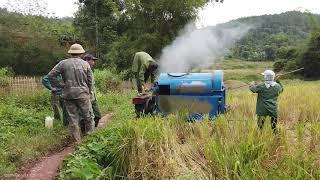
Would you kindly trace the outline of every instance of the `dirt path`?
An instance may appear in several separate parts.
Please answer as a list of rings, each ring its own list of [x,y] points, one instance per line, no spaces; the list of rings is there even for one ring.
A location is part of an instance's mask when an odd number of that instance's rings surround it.
[[[41,158],[40,160],[35,163],[29,168],[28,168],[21,173],[17,175],[13,178],[11,179],[22,180],[50,180],[56,177],[59,166],[62,162],[65,157],[74,151],[75,146],[72,144],[63,149],[62,151],[54,153],[46,157]],[[112,115],[111,113],[110,113],[106,115],[99,121],[98,128],[100,128],[106,125]]]

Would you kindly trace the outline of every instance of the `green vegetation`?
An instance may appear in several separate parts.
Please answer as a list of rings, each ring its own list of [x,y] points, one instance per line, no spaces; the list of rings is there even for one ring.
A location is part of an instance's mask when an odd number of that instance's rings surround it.
[[[231,56],[242,59],[254,61],[261,60],[268,60],[266,61],[281,59],[290,60],[296,51],[300,49],[305,44],[305,40],[309,37],[310,33],[312,30],[312,25],[309,19],[312,17],[316,19],[320,19],[320,15],[312,15],[307,13],[303,13],[296,11],[289,12],[273,15],[267,15],[244,18],[232,21],[228,23],[224,24],[224,26],[239,24],[245,24],[253,27],[236,45],[232,51]]]
[[[0,87],[3,88],[7,87],[9,84],[9,80],[8,78],[13,76],[13,74],[12,69],[8,68],[0,68]]]
[[[309,42],[307,46],[301,55],[301,56],[296,64],[296,66],[302,65],[305,69],[304,73],[304,77],[309,78],[315,79],[319,79],[320,77],[320,27],[319,25],[318,29],[315,29],[312,34]]]
[[[181,116],[173,115],[166,118],[156,117],[146,117],[138,120],[134,118],[134,113],[130,98],[132,94],[119,95],[113,94],[106,95],[113,106],[114,115],[109,126],[88,137],[84,143],[70,156],[66,159],[60,174],[61,179],[79,178],[86,179],[98,178],[107,179],[114,179],[118,178],[131,179],[204,179],[210,178],[227,179],[285,179],[294,177],[298,179],[315,179],[320,177],[320,158],[319,150],[320,146],[319,102],[314,100],[320,98],[319,93],[320,82],[291,81],[284,81],[285,91],[280,97],[279,126],[280,130],[278,134],[274,135],[268,123],[265,129],[261,133],[257,127],[255,117],[255,95],[246,90],[229,92],[228,97],[228,102],[232,107],[232,111],[212,121],[206,120],[202,122],[189,124]],[[306,91],[301,91],[302,86]]]
[[[46,89],[43,88],[33,92],[25,89],[21,92],[15,92],[8,94],[7,89],[1,89],[0,94],[0,179],[13,175],[19,168],[50,152],[60,148],[69,142],[68,137],[68,131],[60,121],[54,121],[54,129],[49,129],[45,128],[44,124],[46,116],[52,115],[52,111],[50,103],[50,92]],[[117,89],[121,81],[120,77],[113,74],[107,70],[96,70],[95,74],[97,86],[99,91],[97,95],[99,99],[100,108],[103,114],[114,110],[112,105],[119,104],[118,96],[109,97],[99,92],[108,92]],[[0,82],[4,85],[5,81],[11,74],[9,68],[0,68]],[[113,86],[108,85],[113,84]]]
[[[257,128],[255,113],[255,96],[244,87],[227,93],[227,101],[232,107],[231,111],[210,122],[206,117],[203,122],[187,123],[182,112],[165,117],[144,117],[137,121],[131,99],[136,94],[129,90],[125,91],[121,89],[122,80],[129,78],[129,71],[134,52],[146,51],[156,58],[160,55],[162,48],[171,43],[186,24],[196,18],[197,10],[211,0],[186,0],[182,2],[175,0],[160,0],[154,1],[124,0],[79,0],[81,6],[74,19],[58,19],[12,13],[0,8],[0,89],[5,92],[8,87],[8,77],[14,75],[42,75],[47,73],[58,60],[64,59],[71,43],[79,42],[84,45],[86,50],[96,54],[99,58],[98,65],[99,69],[95,70],[95,76],[98,100],[102,113],[113,112],[113,116],[108,127],[100,129],[86,137],[83,144],[79,146],[75,152],[65,160],[59,175],[61,179],[283,179],[319,179],[320,175],[320,106],[319,81],[307,82],[296,80],[283,80],[285,90],[279,101],[279,133],[274,135],[268,125],[262,132]],[[305,66],[304,77],[312,79],[320,78],[320,31],[316,23],[320,16],[297,12],[288,12],[281,14],[244,18],[227,23],[221,26],[233,26],[240,23],[254,26],[247,35],[237,42],[224,61],[213,65],[210,69],[224,69],[227,87],[235,87],[254,81],[261,81],[261,72],[272,67],[278,71],[286,71]],[[0,179],[5,178],[27,163],[68,142],[68,134],[62,123],[56,121],[53,130],[44,128],[44,118],[51,113],[49,95],[47,89],[34,92],[0,95]]]
[[[96,70],[94,71],[95,85],[96,87],[99,91],[104,93],[116,90],[120,88],[121,80],[121,75],[122,74],[118,75],[114,72],[111,71],[113,70],[104,69],[102,70]]]
[[[232,26],[238,24],[247,24],[254,27],[240,40],[226,57],[230,58],[233,57],[251,61],[276,61],[274,65],[274,71],[280,71],[284,70],[287,71],[297,69],[303,67],[306,69],[298,73],[308,79],[319,79],[320,60],[319,56],[320,28],[319,24],[320,20],[320,16],[307,13],[293,11],[275,15],[268,15],[238,19],[222,25],[223,26]]]
[[[177,35],[180,30],[188,23],[196,18],[198,9],[206,4],[210,0],[184,0],[183,3],[175,0],[142,1],[134,0],[129,0],[125,1],[119,0],[115,1],[109,0],[99,0],[95,1],[85,0],[78,0],[83,3],[75,18],[74,25],[82,34],[92,47],[95,47],[96,52],[102,60],[102,65],[110,67],[111,66],[115,67],[118,71],[127,70],[131,65],[134,53],[138,51],[145,51],[149,53],[154,57],[159,56],[162,48],[169,44]]]
[[[4,96],[0,96],[0,179],[13,174],[18,169],[24,165],[44,155],[49,152],[62,146],[67,141],[67,132],[60,122],[55,121],[53,130],[46,129],[44,126],[44,121],[45,117],[52,114],[50,107],[50,92],[43,90],[37,93],[32,92],[21,94],[8,95]]]
[[[70,21],[59,19],[50,19],[45,17],[39,16],[24,15],[20,14],[7,12],[3,10],[0,13],[0,50],[1,56],[0,63],[0,67],[11,67],[16,74],[23,75],[42,75],[47,73],[53,66],[57,60],[65,59],[66,55],[66,49],[69,48],[69,45],[80,40]]]
[[[47,73],[53,66],[57,60],[65,59],[67,56],[66,52],[70,44],[77,42],[84,44],[86,50],[99,56],[98,67],[112,69],[112,72],[122,72],[122,77],[129,80],[129,71],[134,53],[138,51],[146,51],[156,58],[160,56],[162,48],[169,44],[177,36],[179,31],[189,22],[195,19],[197,10],[205,4],[207,0],[187,1],[182,4],[172,0],[163,0],[154,2],[136,1],[115,1],[105,0],[89,1],[81,0],[81,6],[74,19],[57,19],[12,13],[0,8],[0,52],[2,56],[0,63],[0,67],[10,67],[18,75],[42,75]],[[317,23],[320,17],[315,15],[293,11],[275,15],[267,15],[243,18],[219,25],[225,27],[232,27],[241,24],[252,26],[248,33],[239,41],[235,45],[225,57],[253,61],[276,61],[274,69],[278,71],[284,70],[288,71],[302,66],[308,69],[300,73],[310,80],[320,77],[316,70],[319,66],[318,49],[319,30]]]
[[[245,61],[237,59],[227,59],[213,64],[209,69],[205,70],[201,70],[200,72],[212,72],[213,70],[220,69],[224,71],[224,80],[227,81],[231,80],[236,81],[246,82],[247,83],[253,81],[260,81],[261,79],[261,73],[265,71],[264,70],[268,69],[272,69],[273,67],[274,62],[270,61],[255,62],[249,61]]]

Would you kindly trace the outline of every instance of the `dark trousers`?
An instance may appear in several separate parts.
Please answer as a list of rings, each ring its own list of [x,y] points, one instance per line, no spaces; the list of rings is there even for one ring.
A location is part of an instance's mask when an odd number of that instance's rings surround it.
[[[92,101],[92,108],[94,116],[95,127],[97,127],[100,120],[102,118],[101,115],[98,104],[97,105],[97,101]]]
[[[258,127],[261,129],[263,129],[264,123],[267,116],[258,116]],[[277,121],[277,117],[275,117],[271,116],[271,127],[274,132],[276,132]]]

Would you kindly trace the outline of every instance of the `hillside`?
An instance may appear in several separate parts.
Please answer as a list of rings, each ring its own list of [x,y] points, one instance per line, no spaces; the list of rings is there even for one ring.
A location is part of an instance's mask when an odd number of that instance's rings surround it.
[[[287,59],[291,59],[291,57],[295,51],[294,49],[301,45],[309,36],[311,30],[311,26],[310,21],[312,17],[316,19],[320,19],[320,15],[313,15],[296,11],[292,11],[284,13],[273,15],[254,16],[252,17],[242,18],[220,25],[223,26],[233,26],[239,24],[244,24],[248,26],[252,26],[248,33],[238,42],[236,44],[231,53],[228,57],[233,57],[248,60],[266,60]]]
[[[70,20],[66,19],[62,19],[50,18],[39,16],[24,15],[17,13],[8,12],[4,9],[0,9],[0,52],[2,57],[0,60],[0,67],[10,67],[18,75],[43,75],[52,67],[57,60],[65,57],[65,49],[69,47],[69,44],[77,40],[77,34],[74,29]]]

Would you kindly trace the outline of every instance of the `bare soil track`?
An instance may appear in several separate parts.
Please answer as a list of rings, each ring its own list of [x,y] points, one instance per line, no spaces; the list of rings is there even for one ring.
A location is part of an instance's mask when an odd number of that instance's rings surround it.
[[[74,144],[70,144],[66,146],[63,149],[58,152],[55,152],[45,157],[40,158],[38,162],[34,162],[30,165],[27,165],[22,171],[13,177],[7,179],[26,180],[47,180],[56,179],[57,174],[59,167],[66,156],[73,152],[75,148]],[[110,113],[106,115],[99,121],[98,128],[104,127],[108,122],[110,118],[113,115]]]

